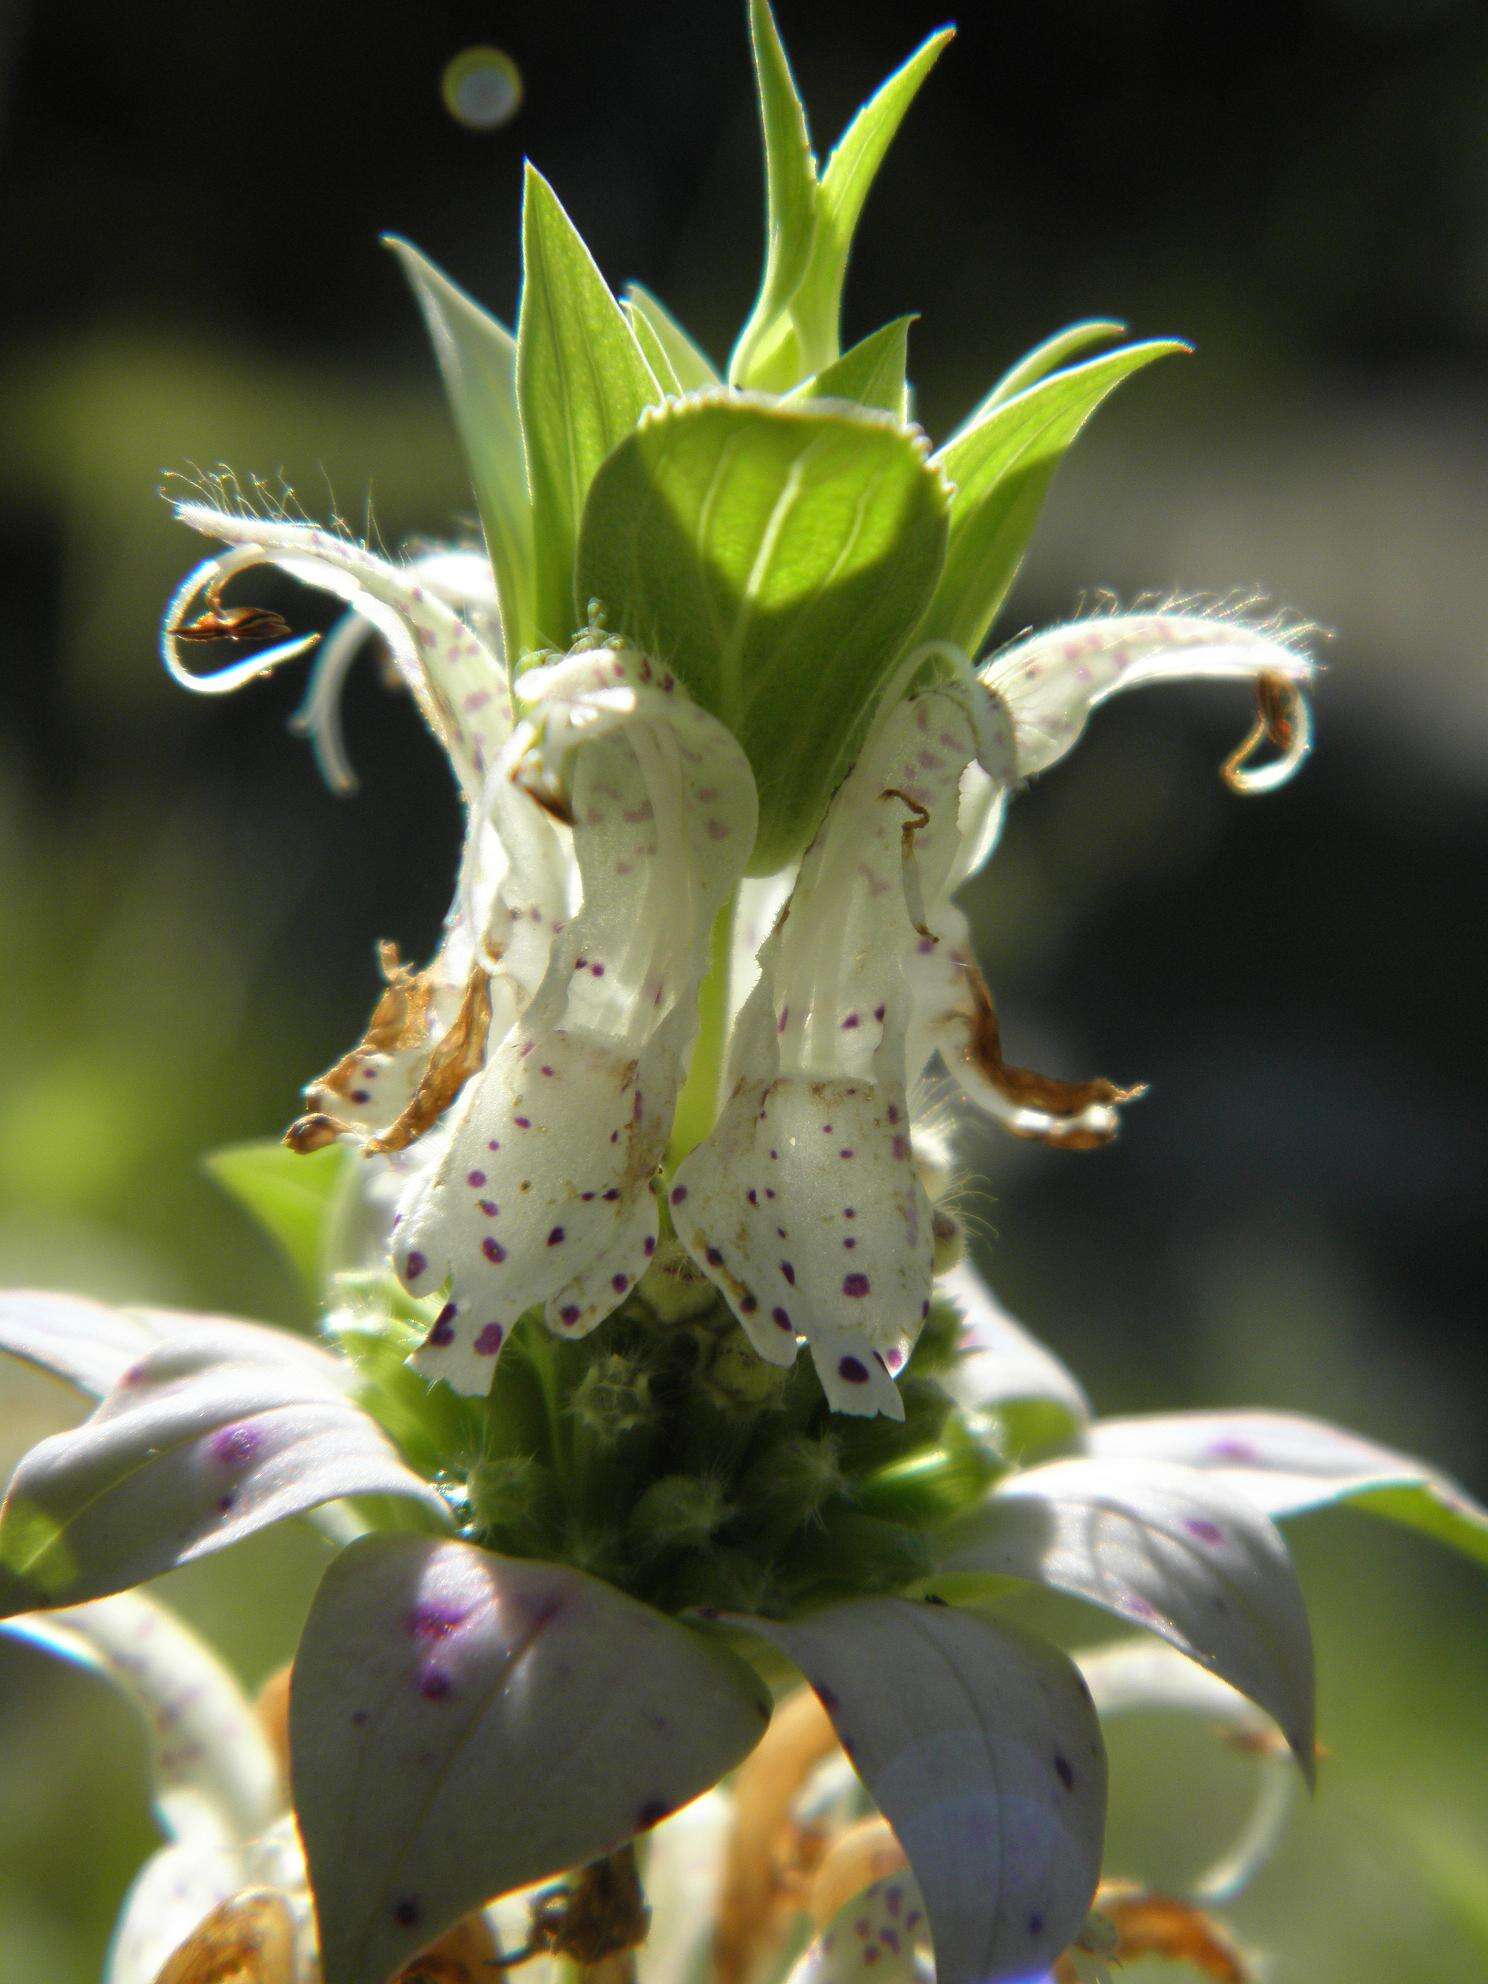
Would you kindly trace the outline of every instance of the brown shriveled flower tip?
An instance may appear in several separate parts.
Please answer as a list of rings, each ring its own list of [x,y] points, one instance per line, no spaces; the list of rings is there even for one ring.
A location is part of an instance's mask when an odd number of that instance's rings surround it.
[[[1008,1064],[1003,1057],[999,1023],[988,988],[978,968],[968,960],[964,967],[974,999],[976,1017],[964,1051],[979,1073],[1015,1106],[1045,1113],[1055,1121],[1045,1130],[1028,1129],[1011,1122],[1005,1125],[1013,1134],[1045,1142],[1064,1150],[1098,1149],[1117,1134],[1114,1118],[1108,1126],[1096,1127],[1080,1120],[1092,1109],[1118,1107],[1145,1094],[1145,1084],[1121,1087],[1102,1077],[1073,1082],[1044,1076],[1031,1069]]]
[[[385,941],[379,946],[379,961],[387,985],[375,1005],[361,1041],[305,1090],[313,1112],[329,1111],[333,1100],[349,1100],[358,1085],[358,1064],[371,1053],[391,1054],[419,1044],[424,1039],[432,990],[426,974],[416,972],[401,963],[396,943]]]
[[[826,1849],[825,1837],[801,1827],[792,1817],[792,1806],[811,1772],[838,1748],[837,1736],[815,1692],[803,1687],[779,1703],[763,1739],[739,1769],[735,1781],[734,1820],[727,1846],[715,1927],[713,1973],[716,1984],[737,1984],[754,1970],[759,1953],[776,1941],[800,1904],[805,1885],[820,1864]]]
[[[414,1095],[389,1129],[366,1144],[363,1152],[370,1157],[406,1148],[435,1124],[452,1105],[466,1081],[483,1067],[492,1013],[490,981],[483,965],[473,965],[455,1019],[434,1047]]]
[[[207,610],[188,623],[173,630],[175,641],[204,644],[224,641],[240,645],[275,645],[293,638],[292,628],[276,611],[247,605],[224,608],[214,601]]]
[[[1264,673],[1256,678],[1255,689],[1257,715],[1252,727],[1221,767],[1221,776],[1232,791],[1247,792],[1250,761],[1258,750],[1267,743],[1284,755],[1295,747],[1305,716],[1304,699],[1299,685],[1288,676],[1278,673]]]
[[[160,1973],[156,1984],[296,1984],[295,1923],[290,1905],[281,1894],[267,1889],[247,1890],[219,1904],[175,1952]]]
[[[1255,1973],[1222,1925],[1189,1903],[1123,1883],[1103,1884],[1096,1894],[1089,1942],[1083,1935],[1075,1948],[1091,1950],[1101,1961],[1115,1965],[1146,1958],[1185,1964],[1215,1984],[1254,1984]],[[1079,1970],[1068,1952],[1055,1967],[1056,1984],[1078,1984]]]

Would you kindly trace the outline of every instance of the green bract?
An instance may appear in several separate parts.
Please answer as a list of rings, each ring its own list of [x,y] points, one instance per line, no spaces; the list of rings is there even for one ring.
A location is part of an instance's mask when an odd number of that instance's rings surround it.
[[[522,222],[524,281],[516,339],[405,242],[391,239],[425,314],[477,492],[509,667],[567,648],[595,622],[635,641],[740,738],[760,786],[760,827],[751,872],[765,872],[800,855],[863,736],[880,690],[917,643],[947,642],[974,654],[1007,593],[1054,470],[1085,421],[1120,380],[1178,344],[1136,343],[1079,366],[1065,363],[1122,327],[1097,319],[1060,332],[1015,364],[939,454],[907,421],[907,315],[840,351],[839,318],[851,243],[868,193],[902,119],[950,35],[933,35],[859,112],[821,169],[769,5],[753,0],[751,26],[766,161],[767,239],[762,289],[728,366],[728,382],[656,296],[632,283],[618,303],[550,186],[529,169]]]
[[[650,416],[611,456],[593,482],[579,541],[579,586],[609,624],[676,671],[696,699],[731,730],[746,749],[760,791],[760,826],[754,865],[767,872],[804,845],[847,764],[880,688],[910,639],[936,587],[946,540],[946,496],[915,431],[867,410],[722,397],[693,400]]]

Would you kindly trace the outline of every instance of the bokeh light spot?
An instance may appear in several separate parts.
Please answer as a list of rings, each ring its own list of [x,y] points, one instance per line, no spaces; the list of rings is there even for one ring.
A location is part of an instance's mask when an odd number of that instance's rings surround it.
[[[495,129],[510,121],[521,105],[523,90],[521,74],[511,56],[493,46],[474,46],[461,51],[446,65],[441,82],[442,99],[454,120],[469,129],[482,131]]]

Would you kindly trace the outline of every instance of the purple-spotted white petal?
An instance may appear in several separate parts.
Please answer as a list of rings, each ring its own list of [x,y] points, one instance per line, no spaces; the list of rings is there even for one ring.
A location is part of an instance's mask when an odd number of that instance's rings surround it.
[[[934,1984],[936,1973],[931,1951],[928,1918],[918,1884],[907,1870],[878,1881],[846,1903],[823,1932],[815,1938],[790,1971],[785,1984]]]
[[[650,1184],[664,1154],[695,1021],[714,920],[742,874],[755,835],[756,799],[748,764],[734,739],[642,655],[603,648],[527,674],[520,684],[528,713],[502,760],[496,827],[505,837],[509,816],[560,806],[569,817],[582,905],[551,934],[545,971],[516,1022],[492,1049],[451,1115],[438,1164],[416,1182],[404,1201],[394,1261],[413,1293],[445,1290],[447,1298],[415,1364],[467,1392],[483,1392],[511,1328],[534,1305],[558,1334],[582,1335],[615,1308],[646,1270],[658,1231]]]
[[[788,1365],[805,1339],[832,1406],[847,1413],[903,1415],[893,1375],[903,1366],[929,1308],[932,1254],[930,1207],[912,1159],[905,1057],[910,1001],[904,966],[922,938],[927,903],[940,900],[959,846],[961,778],[978,761],[1010,775],[1010,738],[993,720],[977,685],[951,684],[891,705],[878,720],[801,864],[794,886],[758,956],[758,977],[737,1018],[726,1103],[714,1130],[679,1166],[671,1195],[673,1224],[694,1260],[716,1282],[762,1357]]]
[[[900,1840],[923,1893],[932,1931],[938,1984],[992,1984],[1037,1976],[1080,1930],[1099,1875],[1105,1813],[1106,1767],[1100,1729],[1085,1683],[1066,1655],[1012,1626],[958,1609],[891,1598],[850,1601],[786,1623],[741,1617],[734,1622],[761,1636],[797,1665],[818,1694],[866,1788]]]
[[[386,1535],[366,1538],[335,1560],[315,1599],[297,1659],[290,1709],[294,1789],[316,1896],[326,1984],[366,1984],[383,1978],[482,1900],[597,1858],[650,1828],[708,1788],[743,1758],[763,1731],[769,1708],[747,1667],[701,1634],[568,1567],[498,1557],[465,1543]]]

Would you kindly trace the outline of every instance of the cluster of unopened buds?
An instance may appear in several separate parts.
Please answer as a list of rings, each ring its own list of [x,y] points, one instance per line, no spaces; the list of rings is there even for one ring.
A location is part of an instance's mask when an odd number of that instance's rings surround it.
[[[769,242],[760,298],[724,378],[652,296],[613,297],[549,187],[529,174],[517,337],[398,243],[433,336],[479,500],[485,545],[397,560],[216,483],[177,505],[182,522],[225,545],[182,583],[164,622],[166,666],[193,690],[231,692],[310,649],[280,609],[228,600],[241,574],[266,566],[342,600],[302,717],[333,784],[350,783],[337,712],[348,664],[375,637],[448,758],[464,810],[464,849],[441,942],[419,971],[383,946],[384,985],[362,1038],[313,1084],[283,1148],[237,1153],[226,1176],[271,1229],[285,1221],[282,1167],[295,1167],[293,1234],[324,1312],[323,1341],[235,1318],[116,1308],[42,1292],[0,1297],[0,1345],[72,1382],[96,1409],[21,1460],[0,1518],[0,1609],[23,1636],[110,1670],[151,1717],[167,1846],[140,1878],[115,1939],[108,1984],[459,1984],[524,1963],[664,1984],[835,1984],[1099,1978],[1126,1954],[1183,1956],[1217,1979],[1243,1980],[1245,1963],[1202,1906],[1231,1896],[1273,1843],[1292,1768],[1315,1770],[1313,1671],[1307,1616],[1276,1520],[1348,1500],[1488,1557],[1488,1516],[1428,1466],[1309,1418],[1243,1410],[1098,1421],[1066,1368],[999,1308],[964,1255],[946,1110],[926,1106],[937,1065],[969,1104],[1013,1133],[1079,1152],[1107,1143],[1136,1088],[1050,1078],[1010,1063],[955,894],[992,854],[1008,799],[1070,752],[1100,701],[1135,686],[1200,678],[1245,684],[1256,714],[1224,777],[1239,792],[1279,786],[1309,751],[1305,630],[1181,605],[1102,613],[983,652],[1051,476],[1082,424],[1119,382],[1173,345],[1110,345],[1120,326],[1077,324],[1019,362],[938,450],[909,419],[904,320],[840,352],[837,315],[852,232],[875,170],[945,36],[912,55],[818,165],[768,5],[750,9],[768,166]],[[1101,1717],[1152,1704],[1210,1716],[1255,1750],[1263,1795],[1247,1839],[1188,1896],[1101,1882],[1107,1780]],[[134,1586],[288,1517],[313,1522],[334,1552],[266,1727],[216,1660]],[[1093,1653],[1066,1651],[1018,1617],[1039,1587],[1105,1612],[1131,1635]]]

